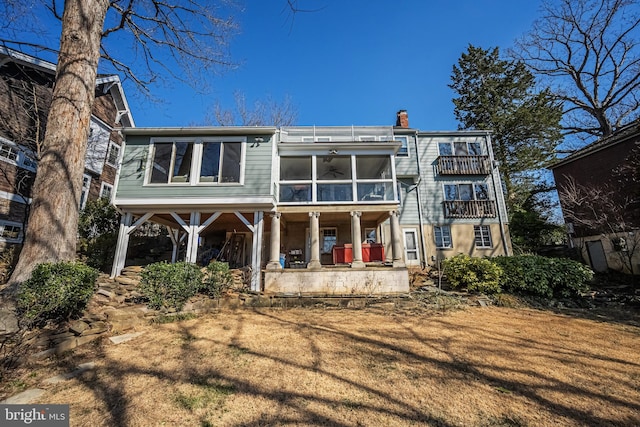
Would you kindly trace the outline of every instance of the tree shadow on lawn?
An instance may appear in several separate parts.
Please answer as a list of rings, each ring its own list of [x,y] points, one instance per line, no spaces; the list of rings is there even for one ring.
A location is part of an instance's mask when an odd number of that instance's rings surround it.
[[[346,426],[353,425],[353,420],[343,420],[340,410],[346,408],[391,418],[409,424],[419,423],[445,427],[456,424],[417,403],[377,388],[361,380],[348,377],[326,363],[321,340],[326,337],[342,341],[345,347],[357,347],[364,357],[379,361],[402,360],[406,365],[427,368],[440,374],[443,387],[447,387],[447,381],[465,379],[499,391],[503,390],[541,407],[553,416],[585,425],[632,425],[640,423],[640,418],[623,420],[598,416],[587,410],[572,407],[570,401],[575,398],[589,400],[594,404],[628,408],[640,414],[640,404],[618,399],[596,389],[574,385],[523,364],[495,366],[491,361],[480,361],[460,353],[455,337],[430,337],[417,331],[411,322],[389,318],[406,330],[399,341],[397,336],[383,337],[372,325],[368,336],[348,330],[346,326],[289,320],[275,310],[255,309],[246,316],[242,313],[233,313],[234,326],[228,339],[205,336],[197,330],[198,324],[187,322],[172,324],[178,334],[184,338],[179,357],[183,367],[178,370],[170,370],[161,366],[139,366],[111,358],[104,346],[97,350],[98,369],[109,374],[78,378],[108,409],[107,426],[129,426],[133,415],[131,391],[125,393],[125,386],[131,376],[140,375],[155,378],[162,383],[169,382],[174,390],[181,385],[198,385],[208,387],[222,387],[235,393],[260,399],[280,408],[276,414],[262,414],[254,419],[225,425],[260,426],[293,424]],[[259,378],[244,378],[211,366],[194,355],[204,343],[210,348],[227,348],[229,358],[235,356],[271,362],[285,371],[319,375],[323,380],[373,397],[384,405],[374,405],[364,402],[349,402],[336,396],[326,396],[301,390],[270,389],[262,384]],[[554,364],[571,364],[577,358],[582,361],[599,360],[612,364],[615,370],[639,370],[639,365],[613,357],[609,358],[594,351],[579,351],[567,345],[541,343],[523,336],[508,335],[487,325],[463,325],[467,331],[478,337],[468,350],[472,353],[491,353],[499,346],[524,349]],[[311,361],[305,363],[257,348],[245,336],[247,328],[252,328],[255,316],[278,328],[286,328],[296,335],[289,345],[307,348]],[[434,327],[449,331],[460,326],[448,317],[434,317],[427,319]],[[447,357],[430,356],[410,348],[417,345],[437,349]],[[565,403],[543,396],[544,392],[561,392],[572,397]],[[506,376],[537,378],[538,384],[532,385]],[[329,416],[312,406],[339,409]],[[75,366],[62,364],[63,369],[72,370]],[[200,419],[201,425],[211,425],[207,419]],[[358,311],[345,310],[346,317]],[[626,384],[631,391],[638,385]]]

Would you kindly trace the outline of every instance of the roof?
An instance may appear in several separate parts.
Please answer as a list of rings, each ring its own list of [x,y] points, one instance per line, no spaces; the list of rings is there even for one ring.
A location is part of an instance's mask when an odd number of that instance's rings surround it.
[[[104,93],[110,92],[118,110],[118,116],[116,122],[120,119],[122,126],[135,126],[131,112],[118,75],[114,74],[98,74],[96,81],[96,86],[103,86]],[[55,76],[56,68],[56,64],[15,50],[0,46],[0,66],[8,62],[13,62],[48,73]]]
[[[570,155],[558,161],[548,168],[552,170],[560,166],[562,166],[612,146],[629,140],[634,137],[640,137],[640,119],[638,119],[622,127],[609,136],[600,139],[574,152]]]
[[[146,135],[165,136],[188,135],[256,135],[275,134],[277,128],[269,126],[204,126],[200,127],[130,127],[122,129],[122,133],[126,135]]]

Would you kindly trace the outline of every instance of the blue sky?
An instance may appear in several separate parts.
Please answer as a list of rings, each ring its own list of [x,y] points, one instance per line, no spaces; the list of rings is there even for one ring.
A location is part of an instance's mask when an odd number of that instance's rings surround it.
[[[250,102],[270,97],[278,102],[289,98],[298,111],[298,125],[393,125],[398,109],[408,109],[410,126],[425,130],[449,130],[457,128],[451,100],[454,94],[447,86],[453,66],[469,44],[488,48],[497,46],[503,51],[512,46],[515,39],[527,31],[538,14],[540,0],[298,0],[298,7],[317,10],[310,13],[300,12],[292,16],[285,0],[234,0],[241,6],[234,13],[241,32],[232,39],[229,47],[231,59],[239,65],[222,74],[208,76],[207,94],[174,80],[148,87],[155,100],[140,96],[135,85],[125,82],[125,90],[137,126],[184,126],[204,124],[206,115],[217,102],[225,108],[234,108],[234,92],[241,91]],[[28,37],[55,48],[59,45],[59,23],[40,7],[27,12],[48,31],[39,38],[32,32]],[[36,51],[35,55],[53,61],[57,59]]]
[[[458,0],[454,2],[427,0],[300,0],[299,7],[320,9],[312,13],[299,13],[292,18],[284,0],[245,0],[243,13],[239,14],[240,32],[230,43],[231,58],[240,66],[210,79],[210,93],[200,94],[186,85],[154,86],[151,92],[163,102],[157,103],[134,96],[131,87],[125,87],[137,126],[183,126],[203,123],[206,112],[217,101],[227,108],[234,106],[233,93],[240,89],[250,101],[270,96],[279,101],[288,95],[298,110],[298,125],[393,125],[398,109],[408,109],[410,126],[426,130],[445,130],[457,128],[451,100],[453,93],[447,86],[453,66],[469,43],[486,48],[496,46],[503,50],[511,46],[516,38],[529,29],[537,14],[540,1],[504,0]]]

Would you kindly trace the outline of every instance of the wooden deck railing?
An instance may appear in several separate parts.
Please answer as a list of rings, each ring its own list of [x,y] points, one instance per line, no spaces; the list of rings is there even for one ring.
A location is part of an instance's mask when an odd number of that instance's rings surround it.
[[[492,200],[474,200],[470,201],[454,200],[444,201],[444,213],[446,218],[477,218],[496,217],[496,203]]]
[[[436,170],[438,174],[445,175],[485,175],[490,173],[490,166],[488,156],[439,156],[437,159]]]

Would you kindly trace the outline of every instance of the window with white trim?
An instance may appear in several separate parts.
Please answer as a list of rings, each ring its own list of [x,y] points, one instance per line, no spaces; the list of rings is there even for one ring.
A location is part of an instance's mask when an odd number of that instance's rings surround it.
[[[365,243],[370,243],[368,244],[377,243],[377,229],[375,228],[365,228]]]
[[[90,188],[91,182],[91,178],[88,174],[83,174],[83,181],[82,190],[80,198],[80,209],[84,209],[85,206],[88,199]]]
[[[148,183],[153,184],[207,184],[242,183],[244,146],[246,142],[245,138],[229,137],[209,138],[202,140],[180,140],[166,141],[162,140],[154,141],[150,157],[150,169]]]
[[[436,248],[445,249],[452,248],[451,228],[448,224],[444,226],[434,226],[434,232],[435,244]]]
[[[328,228],[320,228],[321,244],[321,253],[326,254],[331,254],[333,249],[337,242],[337,227],[330,227]]]
[[[397,157],[409,157],[409,148],[408,150],[409,136],[400,136],[396,135],[394,136],[380,136],[380,141],[397,141],[401,142],[401,146],[396,154]]]
[[[488,185],[484,183],[477,183],[473,184],[469,183],[461,183],[459,184],[444,184],[444,190],[445,200],[459,200],[463,201],[482,200],[489,200]]]
[[[19,243],[22,239],[22,224],[6,221],[0,221],[0,239],[7,242],[12,242]]]
[[[473,142],[458,141],[454,142],[442,142],[438,143],[439,153],[442,156],[477,156],[482,155],[482,148],[480,142]]]
[[[6,143],[0,142],[0,157],[2,157],[13,162],[16,162],[18,157],[18,151],[17,147],[15,147]]]
[[[396,154],[397,157],[409,157],[408,140],[408,136],[396,136],[393,138],[397,141],[401,142],[401,146]]]
[[[475,248],[492,248],[492,243],[490,229],[489,225],[475,225],[474,228]]]
[[[392,173],[391,155],[331,155],[293,156],[280,156],[280,165],[279,201],[284,203],[295,202],[352,202],[356,201],[373,202],[380,202],[394,200],[395,196]]]
[[[105,198],[109,200],[111,200],[112,193],[113,189],[112,185],[105,182],[101,182],[100,198]]]
[[[114,167],[117,167],[118,162],[120,154],[120,146],[115,143],[111,140],[110,143],[106,161],[107,164]]]

